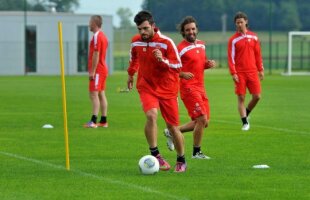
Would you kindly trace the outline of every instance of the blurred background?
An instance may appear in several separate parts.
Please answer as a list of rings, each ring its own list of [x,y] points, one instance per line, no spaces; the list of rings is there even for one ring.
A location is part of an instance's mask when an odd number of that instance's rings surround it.
[[[198,19],[199,33],[198,38],[205,41],[207,45],[206,52],[208,57],[216,60],[219,64],[219,68],[227,68],[227,58],[226,54],[228,38],[234,33],[235,29],[233,18],[237,11],[244,11],[248,16],[250,29],[258,34],[261,41],[265,69],[268,74],[286,72],[288,64],[288,32],[293,31],[310,31],[310,1],[306,0],[216,0],[122,0],[116,1],[96,0],[0,0],[0,24],[1,28],[0,39],[0,75],[51,74],[60,74],[59,62],[57,22],[62,20],[63,24],[65,64],[67,74],[84,74],[87,69],[88,44],[92,35],[88,29],[89,17],[94,14],[101,14],[104,19],[103,30],[108,36],[110,43],[107,61],[110,68],[110,73],[127,70],[131,37],[137,33],[133,20],[134,15],[140,10],[145,9],[152,12],[157,26],[161,29],[161,33],[171,37],[177,45],[182,39],[176,27],[183,17],[191,15]],[[292,57],[292,65],[294,71],[310,72],[310,35],[293,36]]]

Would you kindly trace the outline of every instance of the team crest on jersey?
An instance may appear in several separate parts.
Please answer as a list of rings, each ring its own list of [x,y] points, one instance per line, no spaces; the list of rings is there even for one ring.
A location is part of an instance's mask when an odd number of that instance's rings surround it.
[[[146,52],[146,48],[143,48],[143,52]]]
[[[251,39],[248,39],[248,42],[251,42]]]

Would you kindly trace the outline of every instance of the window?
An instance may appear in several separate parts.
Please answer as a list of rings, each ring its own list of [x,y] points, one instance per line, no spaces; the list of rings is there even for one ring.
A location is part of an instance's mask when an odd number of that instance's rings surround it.
[[[26,26],[26,38],[25,45],[26,67],[26,72],[36,72],[37,68],[36,51],[36,26]]]
[[[78,47],[77,51],[78,67],[78,72],[87,72],[88,70],[88,65],[87,67],[88,59],[88,26],[78,26]]]

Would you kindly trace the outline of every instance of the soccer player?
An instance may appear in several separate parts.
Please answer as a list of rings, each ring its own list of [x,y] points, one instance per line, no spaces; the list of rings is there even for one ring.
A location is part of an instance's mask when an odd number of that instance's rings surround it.
[[[246,13],[238,12],[234,18],[234,22],[237,30],[235,34],[229,39],[228,46],[228,61],[230,73],[235,84],[235,92],[238,98],[238,109],[243,125],[241,130],[247,131],[250,129],[250,125],[248,119],[250,113],[254,108],[260,99],[261,97],[261,87],[260,80],[263,80],[264,76],[264,70],[261,53],[260,42],[256,34],[248,29],[248,19]],[[252,96],[252,98],[245,108],[245,101],[246,89],[247,87]]]
[[[89,50],[88,64],[89,80],[89,94],[92,106],[92,114],[91,119],[88,123],[83,126],[87,128],[108,127],[107,118],[107,110],[108,104],[107,99],[105,93],[106,83],[106,79],[108,75],[108,68],[106,62],[106,54],[108,46],[108,40],[107,38],[101,29],[102,23],[102,17],[98,15],[93,15],[90,20],[89,27],[90,31],[94,33],[90,43]],[[100,109],[101,113],[101,118],[99,123],[97,125],[97,117]]]
[[[191,119],[191,121],[179,127],[179,128],[182,133],[190,131],[193,131],[193,151],[192,158],[201,159],[207,159],[211,158],[202,153],[201,148],[201,144],[204,130],[208,125],[210,117],[209,104],[204,85],[204,70],[214,67],[216,64],[214,60],[208,60],[205,51],[205,43],[202,41],[197,39],[198,30],[197,23],[194,17],[190,16],[186,16],[182,21],[179,28],[180,32],[184,39],[178,46],[178,49],[182,64],[182,68],[180,74],[181,81],[180,82],[180,91],[181,97]],[[174,145],[168,129],[165,129],[164,133],[167,138],[167,145],[170,150],[174,150]]]
[[[179,71],[182,65],[175,45],[171,39],[161,34],[159,30],[155,25],[154,20],[150,12],[146,11],[140,11],[134,18],[139,33],[132,38],[130,53],[130,65],[128,69],[128,79],[127,84],[129,89],[133,89],[134,75],[138,71],[136,87],[138,91],[143,109],[146,118],[146,122],[144,130],[151,154],[157,158],[159,162],[161,170],[170,170],[170,165],[160,154],[157,144],[157,125],[158,107],[175,142],[177,155],[177,161],[174,172],[185,172],[186,166],[184,151],[184,138],[178,128],[179,121],[177,95],[178,95]]]

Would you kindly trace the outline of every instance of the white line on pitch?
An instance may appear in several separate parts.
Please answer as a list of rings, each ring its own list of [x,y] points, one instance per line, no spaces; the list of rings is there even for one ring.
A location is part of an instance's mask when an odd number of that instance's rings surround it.
[[[308,135],[310,134],[310,132],[301,131],[288,129],[282,128],[273,127],[261,125],[254,125],[254,127],[269,129],[282,132],[291,133],[303,134]],[[240,124],[240,123],[228,121],[222,120],[212,120],[211,118],[211,121],[222,123],[231,124]]]
[[[95,179],[112,184],[118,185],[138,190],[149,193],[153,193],[154,194],[159,195],[165,198],[175,199],[182,200],[186,200],[189,198],[181,197],[165,193],[156,190],[150,189],[152,188],[137,185],[113,179],[107,178],[93,174],[79,170],[73,169],[69,171],[83,176],[88,177]],[[67,170],[64,166],[52,164],[52,163],[42,161],[31,158],[26,157],[19,155],[7,152],[0,151],[0,154],[22,160],[53,168],[61,170]]]

